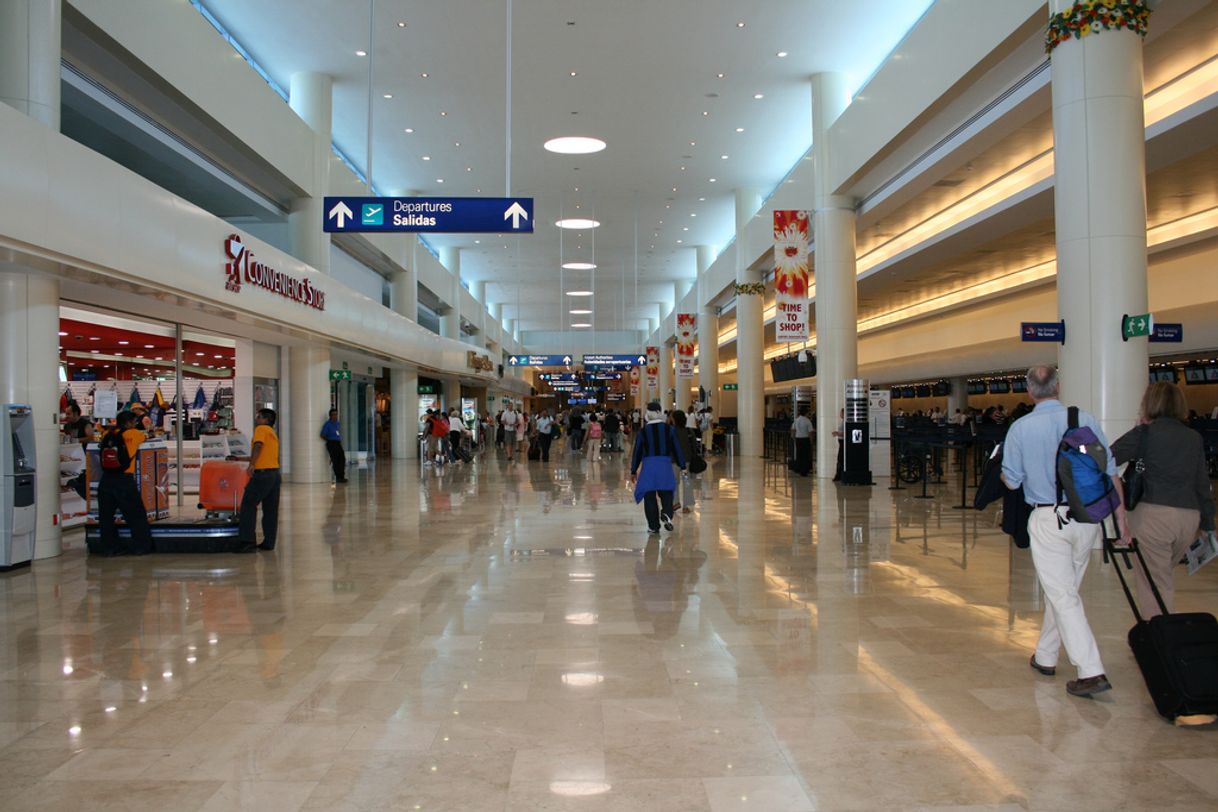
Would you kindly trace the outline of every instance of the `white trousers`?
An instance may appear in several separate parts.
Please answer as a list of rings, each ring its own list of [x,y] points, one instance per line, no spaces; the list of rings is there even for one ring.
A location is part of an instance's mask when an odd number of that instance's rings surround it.
[[[1100,525],[1070,521],[1058,526],[1058,518],[1053,508],[1035,508],[1030,515],[1028,526],[1033,563],[1046,598],[1042,628],[1035,655],[1038,665],[1056,667],[1061,646],[1065,646],[1067,656],[1077,669],[1079,678],[1083,679],[1103,674],[1104,670],[1096,641],[1087,620],[1079,592],[1093,549],[1101,541]]]

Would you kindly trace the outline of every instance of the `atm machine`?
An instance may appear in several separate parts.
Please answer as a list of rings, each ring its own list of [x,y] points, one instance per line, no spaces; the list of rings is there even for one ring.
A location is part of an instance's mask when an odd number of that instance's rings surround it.
[[[874,485],[870,468],[869,417],[869,387],[866,379],[847,379],[844,383],[844,438],[842,483],[860,485]]]
[[[7,571],[17,567],[29,565],[33,557],[36,522],[36,468],[34,426],[31,406],[6,403],[0,410],[0,571]]]

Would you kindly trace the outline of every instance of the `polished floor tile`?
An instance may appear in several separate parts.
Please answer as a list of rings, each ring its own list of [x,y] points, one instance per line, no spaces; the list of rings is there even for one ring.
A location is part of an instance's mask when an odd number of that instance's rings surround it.
[[[511,463],[486,453],[475,464],[439,470],[390,461],[353,473],[348,486],[284,486],[280,545],[274,553],[91,560],[76,552],[0,578],[0,773],[6,780],[3,809],[342,810],[762,810],[1218,809],[1218,761],[1211,757],[1214,730],[1179,730],[1156,716],[1124,638],[1131,621],[1113,573],[1096,558],[1082,590],[1114,690],[1093,701],[1068,697],[1066,659],[1057,678],[1038,676],[1027,667],[1043,605],[1027,552],[1012,550],[989,512],[957,511],[959,479],[932,488],[933,500],[913,499],[919,491],[845,487],[799,479],[772,462],[716,459],[698,482],[694,512],[678,516],[674,533],[650,537],[618,456],[594,464],[558,449],[551,463]],[[1176,582],[1180,609],[1212,611],[1218,568]]]

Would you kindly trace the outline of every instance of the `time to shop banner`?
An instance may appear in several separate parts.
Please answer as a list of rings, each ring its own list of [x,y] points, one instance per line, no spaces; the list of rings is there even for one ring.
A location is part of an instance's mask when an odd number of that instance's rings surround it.
[[[809,338],[809,213],[804,210],[774,210],[773,218],[775,272],[774,276],[776,301],[775,331],[776,341],[782,343],[805,341]]]
[[[696,318],[694,313],[677,313],[676,318],[676,354],[677,378],[682,379],[688,379],[693,377],[697,335],[696,334]]]
[[[630,378],[630,393],[632,397],[638,397],[640,386],[640,371],[639,367],[632,367],[629,372]]]
[[[648,346],[645,351],[647,364],[646,368],[647,382],[647,386],[653,389],[658,386],[659,376],[659,348],[655,346]]]

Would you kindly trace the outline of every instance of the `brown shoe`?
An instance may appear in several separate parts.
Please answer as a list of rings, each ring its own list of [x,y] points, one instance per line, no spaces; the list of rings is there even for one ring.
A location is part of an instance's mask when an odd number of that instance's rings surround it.
[[[1039,673],[1046,676],[1055,676],[1056,672],[1055,666],[1044,666],[1038,663],[1035,658],[1034,653],[1030,660],[1030,667]]]
[[[1066,689],[1069,694],[1080,697],[1090,698],[1097,694],[1110,690],[1112,686],[1104,673],[1088,678],[1072,680],[1067,683]]]

